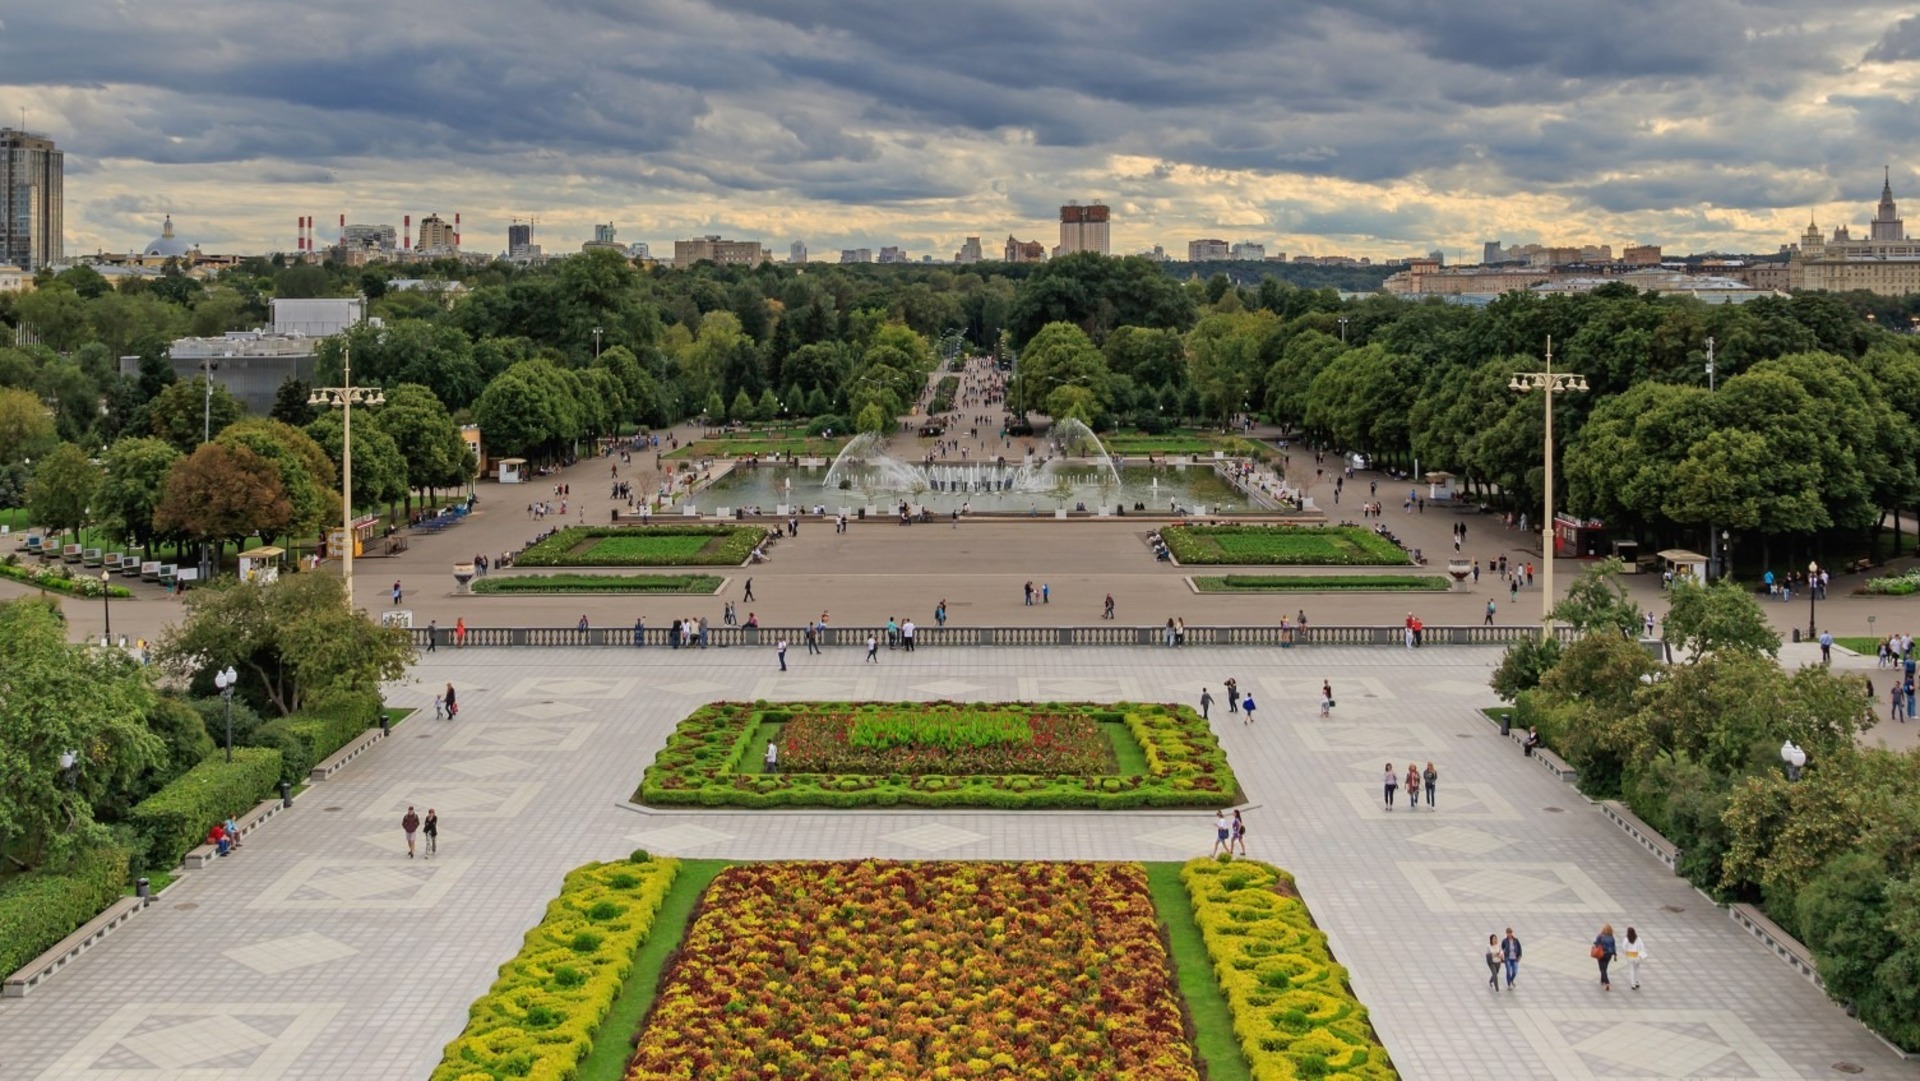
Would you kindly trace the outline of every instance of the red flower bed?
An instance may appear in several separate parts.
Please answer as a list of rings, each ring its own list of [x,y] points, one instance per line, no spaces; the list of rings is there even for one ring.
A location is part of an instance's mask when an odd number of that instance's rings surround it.
[[[627,1081],[870,1078],[1129,1078],[1133,1081],[1197,1081],[1198,1071],[1143,869],[1137,864],[1049,863],[866,863],[783,863],[729,868],[713,881],[637,1042]]]
[[[850,712],[801,714],[785,722],[779,739],[781,768],[793,773],[996,775],[1022,774],[1059,775],[1105,775],[1117,769],[1111,744],[1094,720],[1083,715],[1032,715],[1024,718],[1029,738],[1023,741],[967,743],[903,741],[887,746],[857,745],[852,738],[860,716]]]

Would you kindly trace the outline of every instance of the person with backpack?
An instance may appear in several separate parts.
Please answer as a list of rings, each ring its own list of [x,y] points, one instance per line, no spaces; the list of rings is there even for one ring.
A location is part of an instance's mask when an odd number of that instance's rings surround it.
[[[1229,705],[1229,715],[1239,713],[1239,703],[1241,696],[1236,679],[1228,678],[1224,684]]]

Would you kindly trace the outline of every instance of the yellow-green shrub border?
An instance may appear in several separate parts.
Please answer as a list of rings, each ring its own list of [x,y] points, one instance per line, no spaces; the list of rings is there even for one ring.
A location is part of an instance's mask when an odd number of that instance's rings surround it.
[[[467,1028],[447,1046],[441,1063],[431,1075],[432,1081],[569,1081],[591,1048],[593,1037],[618,994],[680,866],[676,859],[643,857],[640,862],[592,863],[571,872],[540,923],[528,932],[521,951],[504,965],[490,991],[471,1006]]]
[[[1346,969],[1333,960],[1325,935],[1312,922],[1306,906],[1294,893],[1292,877],[1268,864],[1245,860],[1223,863],[1203,858],[1187,862],[1180,872],[1217,981],[1228,1002],[1234,1030],[1255,1081],[1293,1081],[1297,1078],[1322,1078],[1333,1081],[1397,1081],[1399,1076],[1373,1032],[1365,1010],[1349,989]]]

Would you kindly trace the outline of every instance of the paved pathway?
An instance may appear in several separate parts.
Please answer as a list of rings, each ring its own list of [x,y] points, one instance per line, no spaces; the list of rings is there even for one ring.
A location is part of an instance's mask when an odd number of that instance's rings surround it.
[[[850,648],[776,672],[769,651],[440,651],[391,700],[429,708],[333,780],[312,788],[225,864],[189,875],[142,916],[28,999],[0,1001],[0,1078],[28,1081],[417,1081],[574,865],[644,847],[666,853],[722,857],[1181,858],[1204,853],[1212,840],[1207,813],[642,813],[620,806],[677,718],[709,699],[769,697],[1193,699],[1231,674],[1263,701],[1257,729],[1214,717],[1248,793],[1251,851],[1292,870],[1406,1078],[1819,1078],[1850,1062],[1873,1078],[1920,1078],[1712,906],[1612,828],[1571,789],[1529,765],[1477,715],[1497,650],[1456,648],[1419,651],[1320,648],[1309,650],[926,651],[864,667]],[[1584,945],[1601,921],[1644,929],[1653,953],[1641,991],[1598,992]],[[1438,812],[1380,809],[1381,764],[1411,759],[1441,769]],[[1486,993],[1479,944],[1510,923],[1528,947],[1519,993]],[[397,822],[409,803],[442,813],[442,854],[432,861],[406,859]],[[462,691],[459,721],[432,720],[431,691],[449,679]],[[1330,677],[1340,703],[1334,722],[1314,718],[1314,690]]]

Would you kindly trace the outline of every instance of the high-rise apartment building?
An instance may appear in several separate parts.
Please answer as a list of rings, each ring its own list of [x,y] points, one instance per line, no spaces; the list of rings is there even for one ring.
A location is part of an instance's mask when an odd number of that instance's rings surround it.
[[[452,253],[458,251],[456,225],[441,218],[435,213],[427,216],[421,221],[416,250],[425,253]]]
[[[803,241],[795,240],[790,245],[788,263],[796,265],[806,264],[808,260],[808,248]]]
[[[341,229],[340,244],[344,249],[367,251],[393,251],[397,246],[398,231],[390,224],[359,224],[349,223]]]
[[[1188,245],[1188,263],[1228,260],[1231,256],[1231,247],[1225,239],[1207,238],[1190,241]]]
[[[1004,247],[1004,261],[1011,263],[1036,263],[1045,261],[1047,257],[1047,249],[1041,241],[1019,241],[1010,233]]]
[[[1488,240],[1483,243],[1482,265],[1492,265],[1503,261],[1503,246],[1499,240]]]
[[[877,259],[878,263],[888,264],[907,263],[909,259],[905,251],[897,246],[884,246],[880,251]]]
[[[691,239],[675,241],[674,267],[683,269],[701,261],[708,261],[720,265],[755,266],[767,259],[767,251],[758,241],[740,241],[726,240],[716,234]]]
[[[1110,209],[1107,205],[1097,203],[1083,206],[1075,203],[1060,207],[1060,242],[1054,254],[1064,255],[1087,251],[1109,254],[1109,233]]]
[[[509,225],[508,252],[510,258],[524,258],[530,253],[533,245],[533,223],[529,221],[524,223],[515,221]]]
[[[981,262],[983,258],[982,245],[978,236],[971,236],[966,238],[960,251],[956,254],[955,261],[962,264],[971,264]]]
[[[842,264],[870,263],[874,261],[873,253],[870,248],[857,248],[853,249],[841,249],[839,262]]]
[[[1263,242],[1249,241],[1243,241],[1233,245],[1231,251],[1231,259],[1238,260],[1260,261],[1265,259],[1266,255],[1265,247]]]
[[[10,128],[0,128],[0,263],[15,266],[29,273],[63,259],[63,185],[64,155],[47,136]]]

